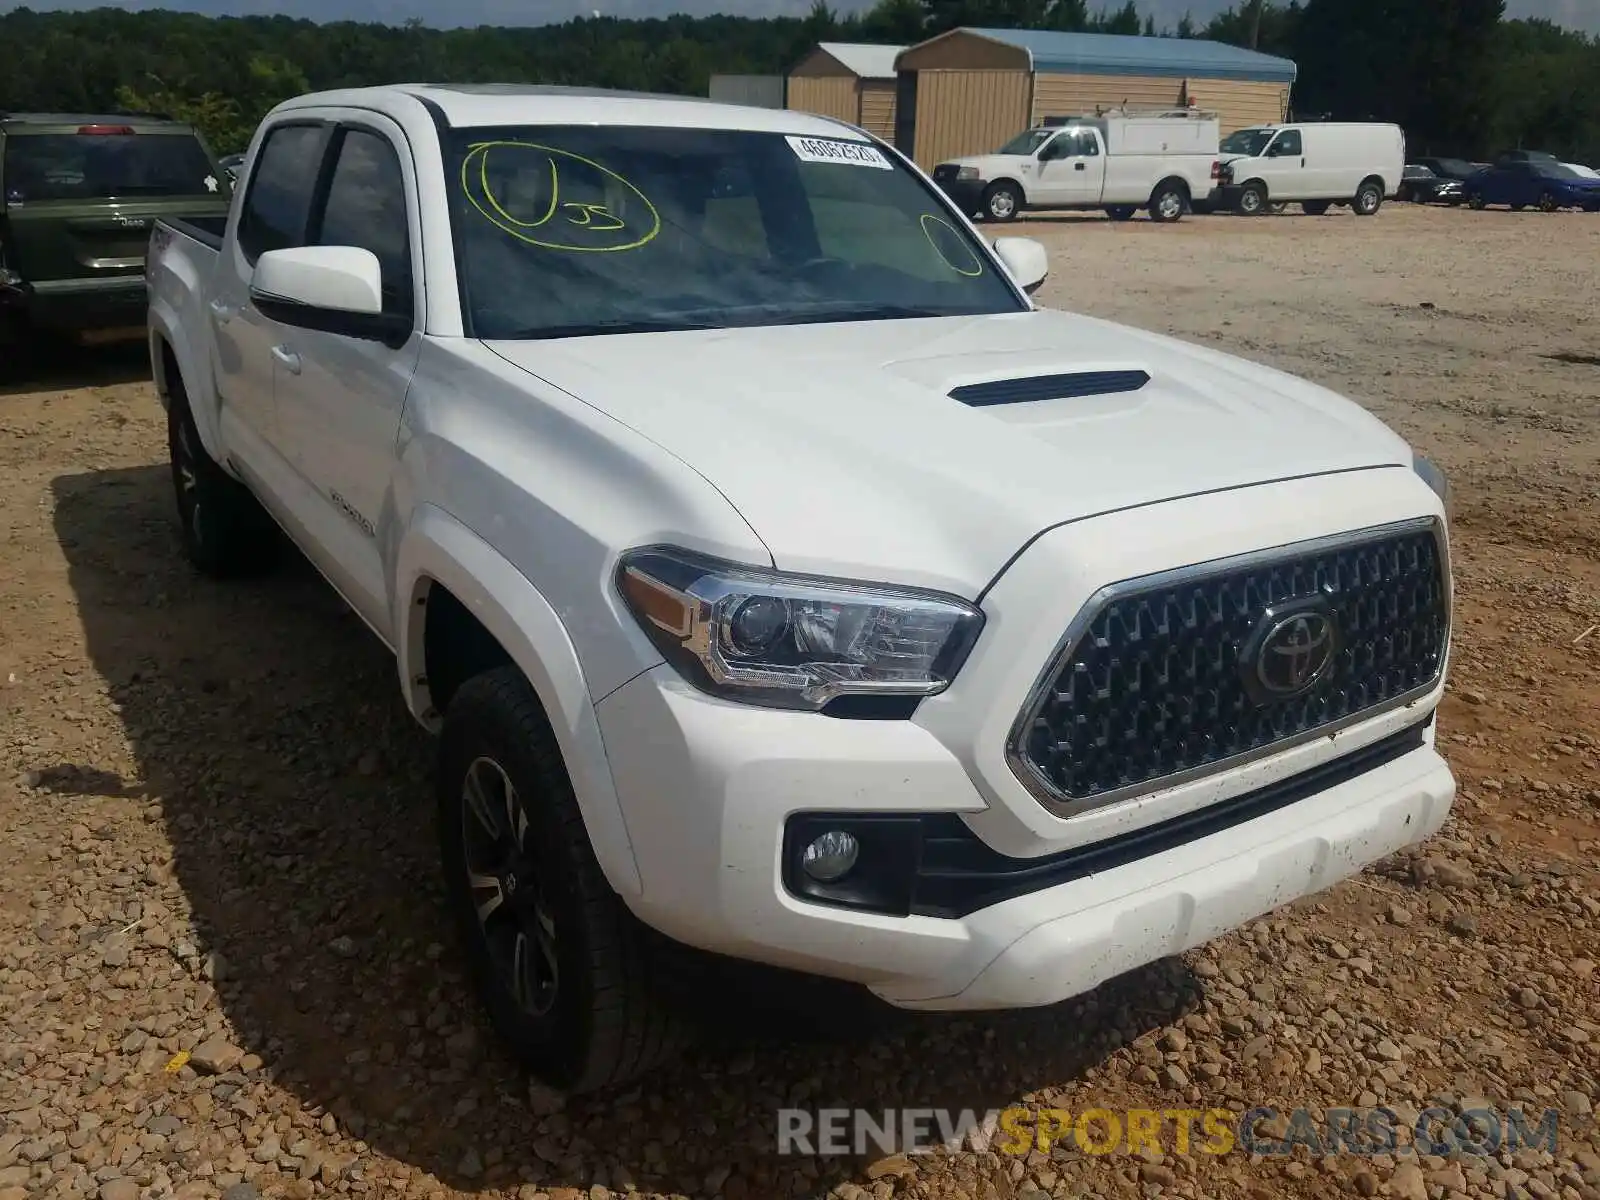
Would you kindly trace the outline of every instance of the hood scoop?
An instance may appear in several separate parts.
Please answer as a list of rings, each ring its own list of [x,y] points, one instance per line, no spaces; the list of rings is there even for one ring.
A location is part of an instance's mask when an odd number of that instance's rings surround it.
[[[972,408],[1135,392],[1150,382],[1150,376],[1143,370],[1113,370],[1044,375],[963,385],[948,392],[950,397]]]

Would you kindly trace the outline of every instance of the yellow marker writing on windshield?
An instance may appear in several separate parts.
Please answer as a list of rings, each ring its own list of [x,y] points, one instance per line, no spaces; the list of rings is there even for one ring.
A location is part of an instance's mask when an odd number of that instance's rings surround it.
[[[640,189],[621,175],[595,161],[569,151],[529,142],[502,141],[474,144],[462,164],[462,188],[470,204],[497,228],[525,243],[547,249],[578,252],[616,252],[639,248],[654,239],[662,228],[659,213]],[[542,158],[548,177],[549,202],[534,220],[522,220],[510,213],[492,184],[489,159],[493,151],[502,159],[506,152],[533,163]],[[564,175],[609,191],[608,182],[638,200],[638,212],[616,213],[609,203],[560,200]]]
[[[977,255],[949,222],[933,214],[923,214],[919,220],[925,237],[944,263],[952,270],[964,276],[977,277],[983,273],[983,265]],[[961,256],[971,261],[969,269],[956,264],[940,241],[948,242],[960,248]],[[948,233],[948,237],[936,232],[936,227]]]

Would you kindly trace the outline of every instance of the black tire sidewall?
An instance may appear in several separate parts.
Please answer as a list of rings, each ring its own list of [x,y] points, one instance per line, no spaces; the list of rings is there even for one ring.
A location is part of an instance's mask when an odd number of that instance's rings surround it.
[[[1371,184],[1366,184],[1359,189],[1353,201],[1353,207],[1358,215],[1367,216],[1373,215],[1381,208],[1382,198],[1381,190]]]
[[[1252,183],[1247,185],[1241,190],[1238,203],[1239,212],[1248,216],[1258,216],[1263,214],[1267,211],[1268,201],[1267,194],[1264,188],[1257,184]],[[1257,206],[1253,208],[1249,207],[1249,197],[1254,197]]]
[[[450,705],[438,748],[437,821],[447,903],[459,927],[468,966],[495,1031],[548,1082],[563,1089],[577,1086],[587,1072],[594,1035],[595,990],[593,933],[584,901],[584,871],[599,869],[581,861],[590,849],[573,845],[564,815],[577,807],[564,767],[550,761],[551,747],[530,743],[525,722],[513,706],[518,701],[537,708],[531,689],[521,678],[497,672],[465,684]],[[480,756],[492,757],[505,770],[523,803],[535,852],[541,892],[554,923],[559,974],[555,1007],[541,1018],[523,1012],[496,968],[466,881],[462,786],[468,768]]]

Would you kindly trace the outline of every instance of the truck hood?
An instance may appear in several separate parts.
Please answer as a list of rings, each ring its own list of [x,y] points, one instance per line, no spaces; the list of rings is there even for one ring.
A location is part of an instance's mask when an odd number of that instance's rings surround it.
[[[1001,177],[1017,178],[1024,164],[1030,164],[1034,161],[1026,156],[990,154],[957,158],[942,161],[939,165],[952,165],[958,167],[976,167],[980,179],[986,181]]]
[[[1412,463],[1409,446],[1358,405],[1294,377],[1177,340],[1087,317],[1039,309],[1028,313],[486,343],[491,351],[646,436],[696,469],[740,511],[783,569],[936,587],[975,598],[1029,540],[1046,528],[1097,514],[1194,494],[1322,473]],[[963,386],[1087,372],[1145,372],[1150,380],[1136,390],[1017,402],[966,403],[948,394]]]

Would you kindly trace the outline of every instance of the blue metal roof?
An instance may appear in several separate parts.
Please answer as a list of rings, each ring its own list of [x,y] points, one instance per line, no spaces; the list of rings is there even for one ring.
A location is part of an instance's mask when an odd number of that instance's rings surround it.
[[[966,28],[965,32],[1020,48],[1030,53],[1035,72],[1083,74],[1119,74],[1292,82],[1298,69],[1293,61],[1217,42],[1205,40],[1037,30]]]

